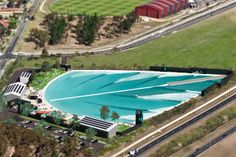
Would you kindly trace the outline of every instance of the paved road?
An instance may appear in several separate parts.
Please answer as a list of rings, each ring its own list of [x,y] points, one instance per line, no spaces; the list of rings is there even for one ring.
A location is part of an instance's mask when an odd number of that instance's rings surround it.
[[[158,133],[163,132],[163,130],[164,130],[172,126],[173,126],[180,121],[182,121],[189,116],[193,115],[194,114],[198,111],[199,111],[204,108],[215,102],[219,101],[222,97],[223,98],[231,93],[233,93],[236,89],[236,85],[229,89],[217,96],[203,104],[194,109],[179,117],[165,125],[150,133],[145,136],[144,136],[138,140],[134,142],[128,146],[124,148],[118,152],[112,155],[112,157],[116,157],[119,156],[124,153],[127,152],[138,145],[139,144],[143,144],[143,143],[145,140],[154,136]]]
[[[32,4],[32,8],[31,6],[29,13],[24,17],[23,16],[23,20],[20,23],[15,34],[10,41],[10,42],[3,55],[0,56],[0,77],[3,70],[4,66],[7,62],[10,59],[16,57],[12,54],[13,52],[15,47],[25,27],[28,22],[28,20],[24,20],[28,17],[32,16],[36,10],[38,3],[39,5],[39,0],[34,0]]]
[[[151,148],[164,141],[165,140],[178,133],[184,129],[192,125],[198,121],[202,119],[212,113],[219,109],[228,104],[234,100],[236,99],[236,93],[231,96],[223,101],[219,103],[207,110],[194,117],[186,122],[180,125],[168,132],[161,136],[149,143],[140,148],[135,156],[138,156],[149,150]]]
[[[199,155],[208,149],[213,146],[217,143],[221,141],[227,137],[235,132],[236,132],[236,126],[228,130],[219,136],[208,143],[204,145],[199,148],[196,149],[193,153],[188,156],[189,157],[195,157]]]
[[[81,49],[78,51],[79,53],[92,52],[98,54],[108,54],[112,53],[116,50],[117,51],[125,51],[146,43],[150,41],[155,40],[172,33],[186,28],[211,17],[228,10],[234,8],[236,5],[236,0],[229,0],[229,1],[214,7],[207,10],[201,11],[193,15],[190,15],[174,23],[169,24],[162,27],[153,29],[145,33],[142,33],[142,35],[138,35],[134,38],[131,39],[133,40],[125,40],[121,42],[115,44],[102,46],[100,47],[89,49]],[[59,52],[64,55],[70,55],[74,54],[75,50],[51,50],[50,53],[55,54]],[[33,55],[37,56],[41,55],[41,51],[36,51],[38,52],[29,53],[19,52],[20,55]]]

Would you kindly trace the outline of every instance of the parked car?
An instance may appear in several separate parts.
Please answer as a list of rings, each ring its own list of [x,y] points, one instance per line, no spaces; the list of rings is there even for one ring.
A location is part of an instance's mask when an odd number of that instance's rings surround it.
[[[29,120],[25,120],[20,123],[25,124],[29,124],[33,122]]]
[[[38,96],[36,95],[30,95],[28,98],[32,100],[37,100],[38,98]]]
[[[81,142],[80,141],[79,146],[85,146],[85,142]]]
[[[51,130],[52,127],[50,126],[45,126],[44,128],[47,130]]]
[[[63,133],[64,130],[63,129],[59,129],[58,132],[59,133]]]
[[[128,154],[132,156],[136,156],[137,152],[138,154],[138,149],[133,149],[135,150],[131,150]]]
[[[96,139],[94,139],[90,142],[93,143],[97,143],[99,141]]]
[[[71,137],[74,136],[75,132],[70,130],[69,130],[67,134]]]
[[[65,130],[64,129],[63,134],[67,134],[68,132],[69,131]]]
[[[80,136],[79,139],[82,140],[86,140],[86,136]]]

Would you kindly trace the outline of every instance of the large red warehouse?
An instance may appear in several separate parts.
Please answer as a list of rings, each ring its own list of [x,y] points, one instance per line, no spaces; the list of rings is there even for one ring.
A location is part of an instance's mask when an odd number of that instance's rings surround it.
[[[175,4],[175,6],[176,12],[180,11],[180,2],[177,0],[165,0],[167,1]]]
[[[175,4],[167,1],[165,0],[157,0],[154,2],[160,2],[169,6],[169,8],[173,15],[175,12]]]
[[[164,17],[164,12],[165,12],[164,8],[161,7],[157,5],[153,4],[145,4],[140,6],[139,6],[135,8],[135,13],[140,16],[146,16],[154,18],[160,18]]]
[[[160,7],[164,9],[163,17],[164,15],[164,17],[169,15],[169,9],[170,11],[169,6],[166,5],[161,3],[156,2],[152,2],[148,4],[152,4]]]
[[[167,5],[163,3],[155,1],[154,1],[149,4],[152,4],[157,5],[163,8],[164,8],[164,16],[167,16],[171,14],[171,10],[170,6]]]
[[[189,0],[154,0],[146,4],[141,5],[136,7],[135,10],[136,15],[141,16],[145,16],[155,18],[161,18],[175,13],[181,10],[186,8],[188,1]]]

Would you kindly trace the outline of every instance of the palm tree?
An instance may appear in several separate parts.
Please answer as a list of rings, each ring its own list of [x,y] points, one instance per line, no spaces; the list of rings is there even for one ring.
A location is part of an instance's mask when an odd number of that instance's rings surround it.
[[[47,122],[43,120],[41,120],[40,119],[39,124],[41,127],[45,127],[48,126]]]
[[[32,105],[33,104],[27,103],[23,103],[25,104],[20,105],[20,110],[22,115],[27,116],[31,115],[30,114],[34,109]]]
[[[117,120],[120,118],[119,114],[115,111],[113,111],[111,116],[112,120],[112,121],[116,122],[114,121]]]
[[[72,128],[73,130],[77,130],[78,126],[79,128],[80,122],[81,121],[76,120],[75,119],[72,123]]]
[[[63,115],[58,111],[53,111],[51,114],[52,117],[54,121],[57,125],[60,125],[62,121],[63,117]]]
[[[4,93],[0,92],[0,113],[3,112],[3,111],[6,106],[4,102],[3,94]]]
[[[91,128],[87,128],[89,129],[86,129],[86,136],[87,138],[90,142],[91,145],[91,140],[94,138],[97,133],[95,129]]]
[[[108,107],[103,105],[100,110],[100,117],[104,120],[108,119],[109,117],[110,109],[109,111]]]

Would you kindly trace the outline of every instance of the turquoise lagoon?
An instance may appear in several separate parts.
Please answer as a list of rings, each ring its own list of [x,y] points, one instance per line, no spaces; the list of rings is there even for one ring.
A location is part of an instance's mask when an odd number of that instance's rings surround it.
[[[100,109],[102,105],[106,105],[110,110],[110,114],[114,111],[118,112],[120,116],[119,122],[133,123],[136,109],[143,110],[145,119],[149,118],[172,108],[192,98],[199,96],[200,92],[215,83],[221,81],[221,78],[217,78],[216,75],[185,73],[164,72],[142,71],[107,71],[103,70],[99,71],[89,70],[77,70],[68,72],[52,80],[45,88],[45,98],[49,104],[62,111],[80,116],[90,116],[96,118],[100,118]]]

